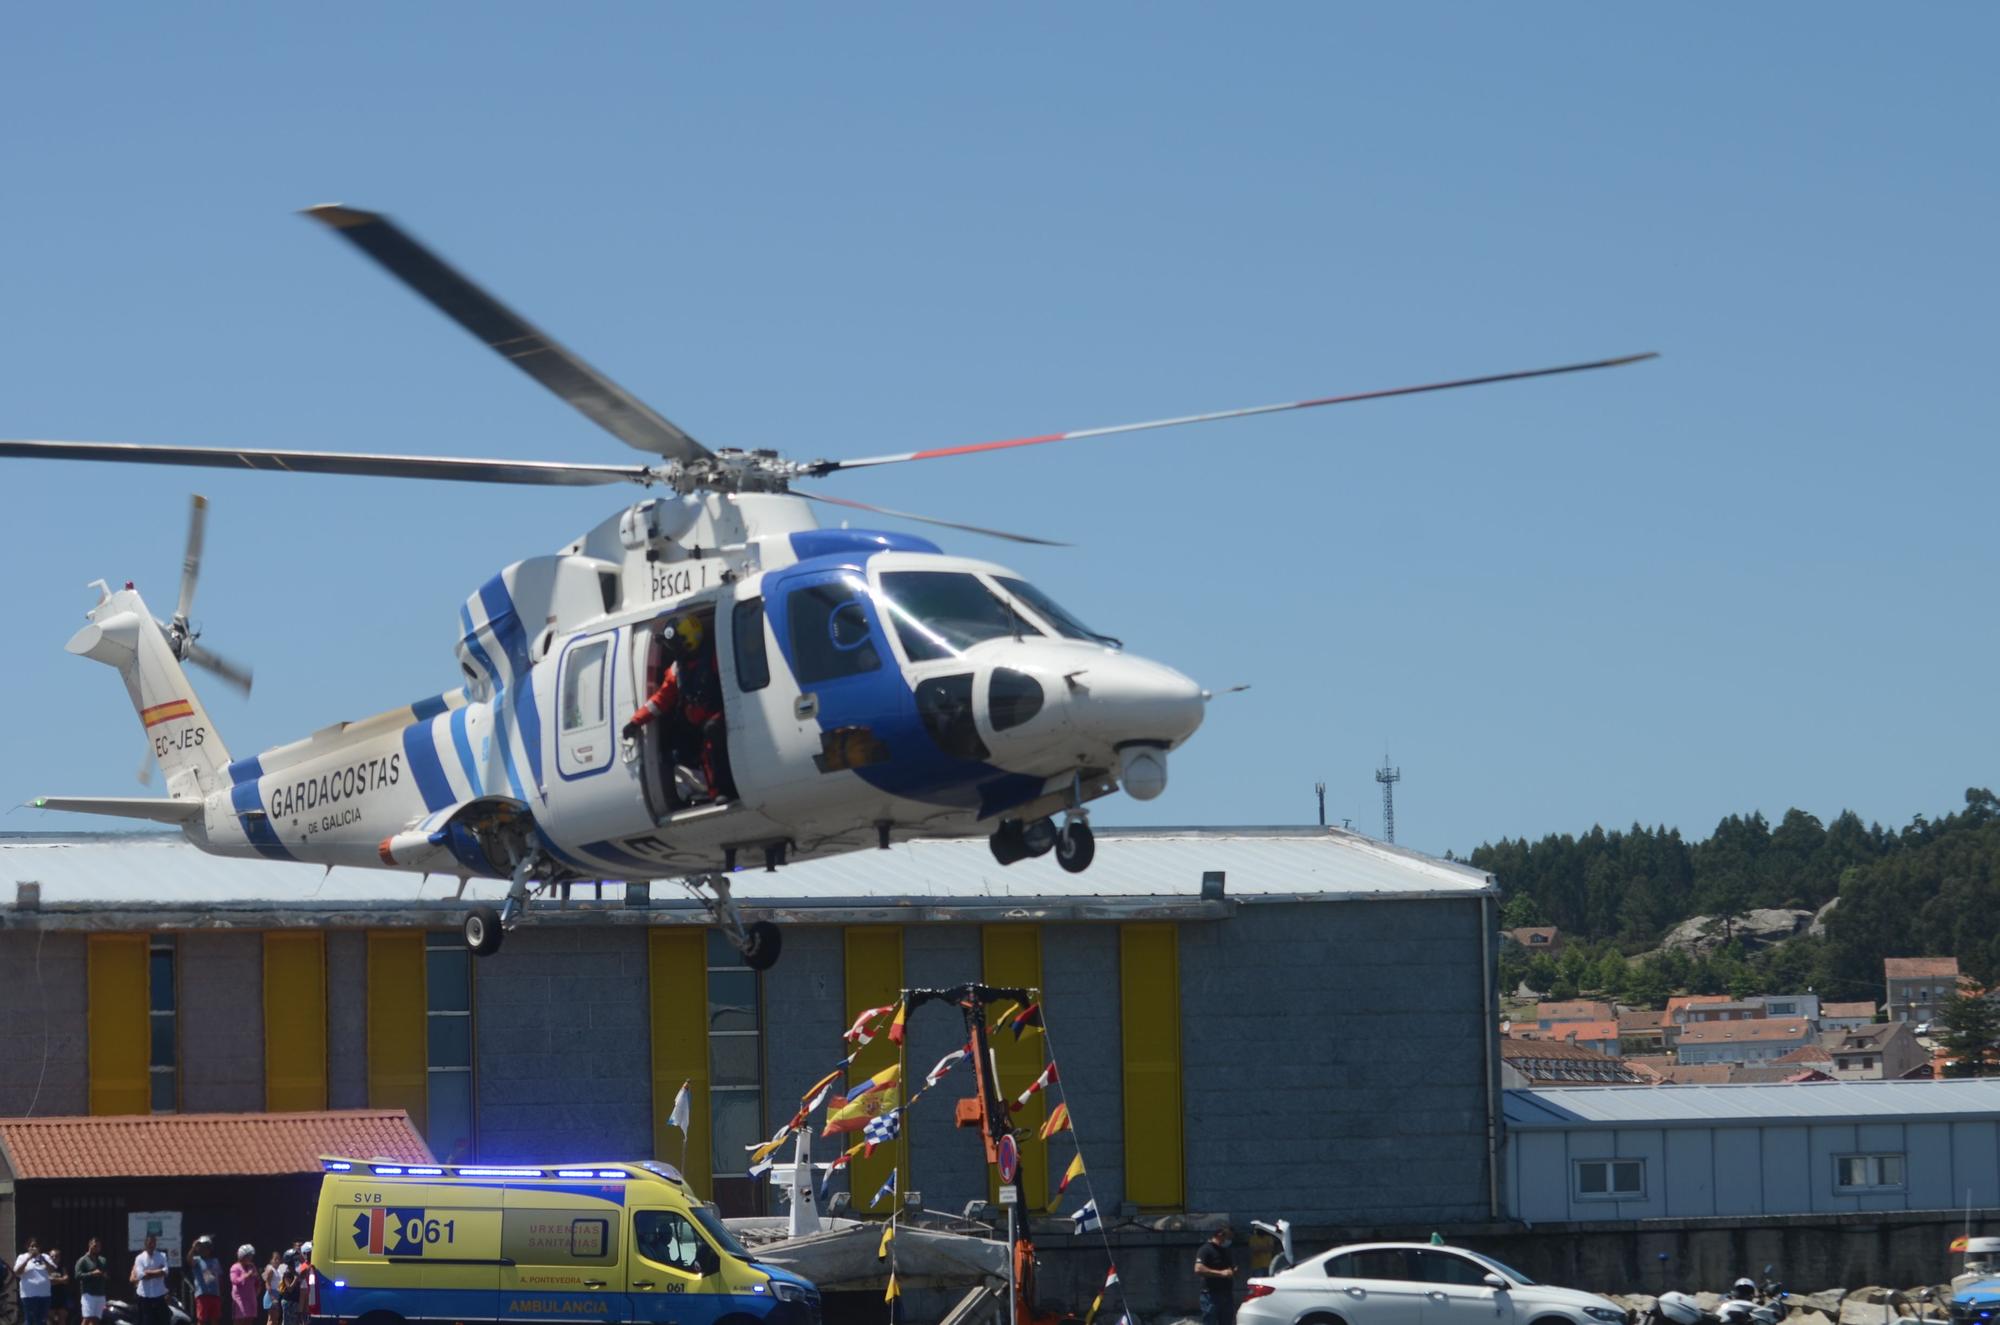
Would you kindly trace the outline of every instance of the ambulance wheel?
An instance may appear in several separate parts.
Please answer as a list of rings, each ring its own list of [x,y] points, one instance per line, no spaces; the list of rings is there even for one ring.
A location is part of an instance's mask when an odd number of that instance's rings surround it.
[[[493,907],[478,904],[469,910],[463,922],[463,933],[467,945],[474,954],[480,956],[490,955],[500,948],[504,933],[499,914]]]
[[[1080,873],[1087,869],[1094,858],[1094,836],[1087,822],[1079,819],[1064,826],[1057,834],[1055,852],[1059,865],[1067,872]]]
[[[746,965],[757,971],[769,970],[779,959],[782,947],[782,932],[776,924],[768,921],[756,921],[745,926],[746,941],[741,954]]]

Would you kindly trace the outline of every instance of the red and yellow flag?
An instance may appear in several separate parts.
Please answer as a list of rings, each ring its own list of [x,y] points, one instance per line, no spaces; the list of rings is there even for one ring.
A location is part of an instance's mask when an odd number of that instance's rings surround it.
[[[1065,1101],[1057,1104],[1051,1112],[1039,1131],[1039,1138],[1045,1142],[1055,1135],[1071,1129],[1069,1112]]]

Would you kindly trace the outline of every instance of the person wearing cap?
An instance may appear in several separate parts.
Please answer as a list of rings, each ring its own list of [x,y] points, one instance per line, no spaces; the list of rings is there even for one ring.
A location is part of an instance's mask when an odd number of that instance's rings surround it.
[[[194,1298],[196,1325],[220,1325],[222,1318],[222,1272],[220,1260],[215,1256],[212,1236],[204,1234],[197,1239],[189,1252],[186,1267]]]
[[[232,1319],[242,1325],[258,1320],[263,1313],[260,1301],[262,1278],[255,1259],[255,1247],[245,1242],[238,1249],[236,1259],[230,1270],[230,1302]]]
[[[622,737],[633,741],[650,722],[665,720],[664,748],[676,764],[699,762],[708,798],[721,799],[734,794],[733,781],[729,776],[720,682],[714,647],[700,618],[685,614],[668,619],[659,636],[668,665],[656,690],[638,708],[622,729]]]

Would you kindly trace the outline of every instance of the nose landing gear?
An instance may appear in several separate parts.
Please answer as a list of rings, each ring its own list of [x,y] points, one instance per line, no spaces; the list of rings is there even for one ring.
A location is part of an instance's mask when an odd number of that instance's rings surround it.
[[[1066,871],[1075,874],[1085,871],[1094,859],[1094,835],[1086,819],[1075,817],[1066,822],[1056,835],[1055,851],[1058,864]]]

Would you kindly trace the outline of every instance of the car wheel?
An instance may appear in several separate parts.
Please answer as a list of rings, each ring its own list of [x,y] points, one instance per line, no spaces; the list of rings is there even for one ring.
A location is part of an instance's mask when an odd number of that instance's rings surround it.
[[[1297,1325],[1348,1325],[1343,1318],[1336,1314],[1323,1312],[1314,1312],[1301,1317]]]

